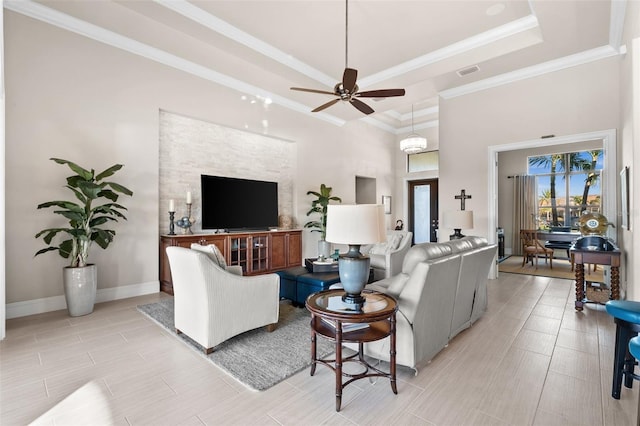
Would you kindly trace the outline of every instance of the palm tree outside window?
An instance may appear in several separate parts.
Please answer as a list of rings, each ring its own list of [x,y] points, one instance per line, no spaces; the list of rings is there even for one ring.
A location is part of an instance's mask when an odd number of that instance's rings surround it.
[[[528,174],[536,177],[536,192],[538,196],[538,202],[536,217],[539,229],[548,229],[552,226],[569,226],[576,230],[578,220],[583,211],[594,212],[601,212],[601,174],[604,161],[602,149],[567,153],[562,153],[528,157]]]

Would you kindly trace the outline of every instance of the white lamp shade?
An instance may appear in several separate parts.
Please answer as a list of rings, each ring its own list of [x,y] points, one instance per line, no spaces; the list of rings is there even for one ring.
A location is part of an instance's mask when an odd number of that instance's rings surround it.
[[[455,211],[447,211],[443,216],[443,227],[451,229],[473,229],[473,211],[469,210],[457,210]]]
[[[355,245],[372,244],[386,240],[386,233],[384,223],[384,211],[382,205],[366,204],[360,204],[358,205],[329,205],[327,212],[326,240],[333,243]]]

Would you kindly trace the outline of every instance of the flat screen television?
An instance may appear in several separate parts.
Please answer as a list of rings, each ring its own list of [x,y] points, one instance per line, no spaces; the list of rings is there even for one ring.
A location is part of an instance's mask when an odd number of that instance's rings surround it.
[[[215,176],[201,175],[202,225],[202,229],[222,229],[230,231],[245,230],[263,230],[278,226],[278,187],[277,182],[272,182]]]

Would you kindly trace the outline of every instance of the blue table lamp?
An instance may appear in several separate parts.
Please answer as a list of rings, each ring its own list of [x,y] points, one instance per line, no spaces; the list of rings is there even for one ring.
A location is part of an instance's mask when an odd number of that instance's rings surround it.
[[[386,240],[386,232],[384,224],[384,212],[383,205],[365,204],[357,205],[329,205],[327,213],[326,240],[336,244],[347,244],[349,248],[348,253],[340,255],[338,265],[341,282],[346,294],[342,297],[345,303],[352,305],[357,309],[361,309],[365,299],[361,294],[368,280],[370,263],[370,258],[360,252],[361,245],[377,243]]]

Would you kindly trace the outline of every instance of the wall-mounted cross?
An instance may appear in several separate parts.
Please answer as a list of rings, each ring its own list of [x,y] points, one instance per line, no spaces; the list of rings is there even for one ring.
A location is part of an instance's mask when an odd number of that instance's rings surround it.
[[[466,195],[465,191],[463,188],[460,195],[457,195],[453,198],[458,199],[461,201],[461,210],[464,211],[465,209],[465,201],[466,199],[470,199],[473,197],[470,195]]]

